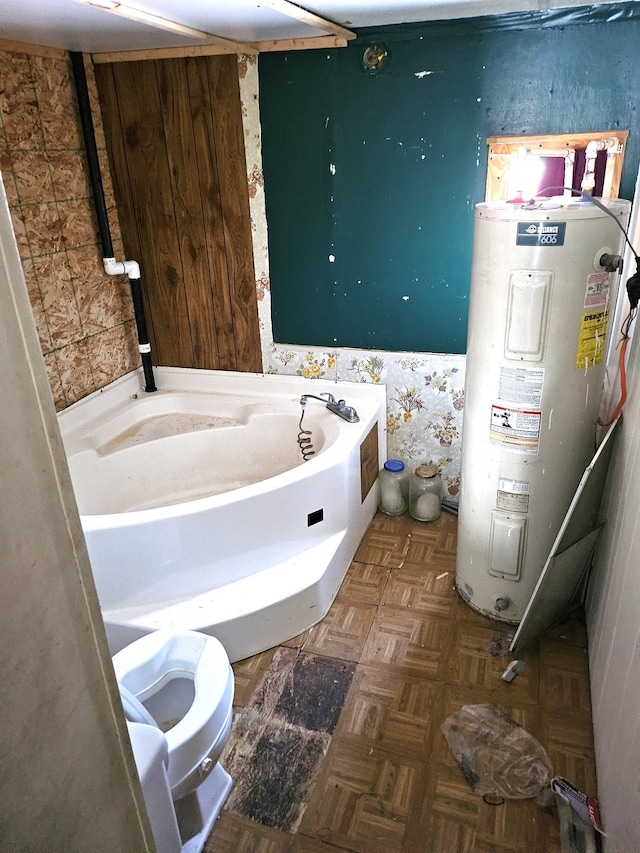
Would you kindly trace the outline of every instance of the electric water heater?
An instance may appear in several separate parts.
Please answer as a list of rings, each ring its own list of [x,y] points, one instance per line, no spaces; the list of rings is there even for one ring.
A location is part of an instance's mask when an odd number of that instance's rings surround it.
[[[614,305],[619,274],[609,271],[622,253],[631,203],[623,200],[602,200],[609,214],[592,202],[563,197],[525,204],[492,202],[476,205],[475,214],[469,326],[466,368],[456,582],[459,593],[472,607],[492,618],[511,623],[520,621],[576,489],[594,451],[610,308]]]

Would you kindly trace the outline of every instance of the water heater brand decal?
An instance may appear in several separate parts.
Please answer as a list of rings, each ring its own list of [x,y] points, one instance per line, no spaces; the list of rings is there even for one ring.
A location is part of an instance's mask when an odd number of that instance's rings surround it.
[[[565,238],[566,222],[517,222],[517,228],[516,245],[527,246],[563,246]]]
[[[528,454],[537,454],[539,449],[539,442],[542,411],[538,410],[526,410],[494,404],[491,408],[490,441],[501,446],[505,449]]]

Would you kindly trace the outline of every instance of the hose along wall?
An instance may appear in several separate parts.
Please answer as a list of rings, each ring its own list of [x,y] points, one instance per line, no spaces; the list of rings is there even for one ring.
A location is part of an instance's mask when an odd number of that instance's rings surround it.
[[[141,283],[138,264],[132,261],[117,265],[113,256],[113,248],[98,157],[82,52],[70,52],[80,117],[85,146],[94,203],[106,273],[111,274],[128,274],[130,283],[139,347],[145,380],[145,392],[156,391],[151,358],[151,353],[144,312]]]

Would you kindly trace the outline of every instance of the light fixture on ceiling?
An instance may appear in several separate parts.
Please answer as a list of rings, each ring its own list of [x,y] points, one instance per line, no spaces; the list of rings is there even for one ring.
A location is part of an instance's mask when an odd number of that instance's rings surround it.
[[[208,39],[212,36],[206,32],[192,28],[174,21],[166,19],[114,0],[78,0],[76,1],[101,10],[110,12],[133,21],[180,35],[187,38]]]

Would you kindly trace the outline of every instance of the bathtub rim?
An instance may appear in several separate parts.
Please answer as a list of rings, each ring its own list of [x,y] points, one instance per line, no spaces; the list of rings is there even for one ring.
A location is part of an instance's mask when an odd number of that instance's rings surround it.
[[[343,380],[308,379],[297,375],[208,370],[193,368],[156,367],[156,380],[160,392],[175,393],[191,392],[202,393],[201,381],[208,378],[214,385],[218,382],[229,383],[234,380],[248,384],[260,396],[269,397],[275,394],[267,390],[270,384],[281,389],[280,394],[292,395],[294,399],[305,393],[332,393],[337,397],[343,391],[348,404],[367,414],[355,425],[341,420],[337,437],[331,444],[307,462],[268,478],[230,491],[154,508],[111,513],[79,514],[84,532],[90,532],[132,526],[206,512],[218,507],[245,500],[286,486],[299,480],[304,468],[311,474],[328,469],[352,450],[358,436],[360,444],[377,421],[378,427],[378,448],[383,453],[386,446],[386,386],[382,384],[348,382]],[[156,396],[144,391],[143,368],[137,368],[101,389],[83,398],[57,415],[66,450],[65,435],[72,437],[84,424],[100,423],[115,408],[125,396],[143,399]],[[180,387],[161,387],[161,382],[172,379],[181,381]],[[338,419],[336,415],[330,413],[318,403],[324,416]],[[91,418],[82,418],[90,405]],[[208,393],[217,393],[214,387]]]

